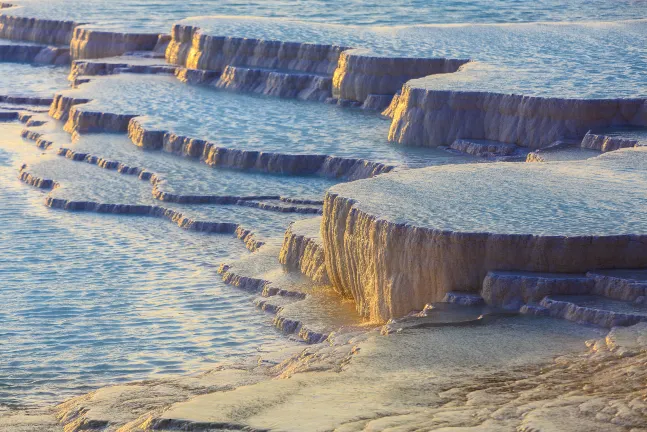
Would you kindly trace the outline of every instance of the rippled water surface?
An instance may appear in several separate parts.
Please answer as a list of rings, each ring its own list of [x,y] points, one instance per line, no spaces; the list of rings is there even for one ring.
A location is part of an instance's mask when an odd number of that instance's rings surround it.
[[[147,115],[143,123],[147,129],[172,131],[177,134],[211,141],[222,147],[296,154],[321,154],[357,158],[408,166],[439,164],[466,159],[439,150],[408,148],[389,143],[387,139],[390,122],[371,112],[348,109],[316,102],[304,102],[221,91],[210,87],[185,85],[173,77],[120,74],[96,79],[66,94],[76,97],[93,99],[86,110]]]
[[[74,140],[56,124],[33,128],[55,142],[47,151],[19,138],[21,124],[0,123],[0,408],[57,402],[108,384],[198,371],[222,362],[293,344],[272,327],[270,317],[253,308],[251,294],[223,284],[216,271],[219,264],[249,253],[241,241],[229,234],[209,235],[183,229],[165,219],[52,210],[44,206],[45,197],[112,204],[164,206],[196,221],[233,223],[253,231],[260,239],[281,238],[289,222],[309,216],[274,212],[234,205],[185,205],[155,200],[150,182],[55,155],[62,146],[161,174],[165,191],[181,194],[237,195],[280,195],[317,200],[331,186],[342,192],[351,190],[367,209],[390,219],[448,229],[561,235],[647,233],[646,149],[620,151],[576,164],[483,164],[432,168],[424,179],[420,173],[404,174],[398,183],[378,176],[379,188],[363,189],[364,182],[343,184],[320,178],[272,176],[214,169],[197,161],[136,148],[125,135],[84,134]],[[104,29],[168,33],[175,22],[196,25],[208,34],[338,44],[366,49],[376,55],[468,58],[474,60],[459,73],[420,79],[413,84],[433,89],[492,91],[578,98],[647,97],[647,3],[643,0],[574,0],[570,1],[462,0],[440,1],[238,0],[8,0],[20,5],[0,13],[81,22]],[[323,104],[237,94],[182,83],[172,77],[125,74],[94,79],[77,90],[66,90],[69,68],[0,63],[0,95],[51,97],[57,91],[95,100],[81,109],[141,115],[145,127],[212,141],[222,147],[284,153],[321,154],[358,158],[411,167],[464,163],[476,160],[435,149],[411,149],[387,142],[390,121],[375,114]],[[30,174],[59,183],[54,191],[43,191],[21,184],[16,175],[24,161]],[[313,314],[296,304],[295,316]],[[138,58],[138,65],[161,61]]]
[[[26,404],[58,401],[105,384],[196,371],[237,356],[255,354],[257,350],[286,345],[290,342],[271,327],[267,316],[255,310],[249,294],[221,282],[216,270],[222,259],[247,253],[240,241],[229,235],[206,235],[174,228],[157,219],[89,214],[75,214],[47,209],[42,204],[43,192],[25,186],[16,179],[17,162],[39,151],[15,137],[21,128],[17,125],[3,125],[0,144],[0,215],[3,225],[0,235],[0,287],[0,324],[0,405]]]
[[[336,186],[332,189],[343,196],[350,196],[359,202],[358,206],[372,214],[389,220],[451,231],[572,236],[633,234],[647,235],[647,220],[644,216],[647,206],[647,147],[614,151],[585,161],[569,163],[475,164],[427,168],[422,172],[412,171]]]
[[[51,97],[56,91],[69,86],[67,79],[69,69],[64,67],[11,63],[0,63],[0,95],[39,97]]]
[[[614,22],[501,24],[469,24],[378,27],[314,25],[310,23],[286,20],[226,17],[191,18],[183,22],[202,28],[206,34],[335,44],[370,50],[371,54],[411,57],[447,57],[473,60],[464,73],[437,75],[414,81],[415,85],[442,90],[490,91],[538,96],[550,96],[580,98],[647,97],[647,87],[644,77],[647,73],[647,21]],[[641,18],[642,14],[636,14],[633,18]]]
[[[171,24],[181,18],[204,15],[225,14],[298,18],[316,22],[373,25],[395,25],[437,23],[489,22],[582,21],[631,18],[645,14],[645,2],[641,0],[620,0],[612,2],[601,0],[574,0],[567,2],[552,0],[520,1],[512,0],[448,0],[397,0],[388,2],[353,0],[258,0],[247,2],[232,0],[207,0],[191,1],[157,0],[153,2],[145,0],[15,0],[11,3],[19,4],[24,7],[9,10],[5,13],[97,24],[105,28],[144,31],[167,31]]]

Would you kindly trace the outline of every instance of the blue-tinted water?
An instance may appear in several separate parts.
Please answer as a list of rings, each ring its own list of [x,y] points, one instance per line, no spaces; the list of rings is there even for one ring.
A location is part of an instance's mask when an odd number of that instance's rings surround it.
[[[145,0],[16,0],[12,2],[24,7],[4,11],[8,14],[43,17],[49,19],[62,19],[98,25],[104,28],[140,31],[168,31],[171,24],[182,18],[219,14],[223,15],[258,16],[304,19],[312,22],[346,24],[377,25],[401,25],[439,23],[502,23],[552,21],[590,21],[628,19],[645,14],[645,3],[641,0],[619,0],[612,2],[601,0],[574,0],[567,2],[552,0],[520,1],[514,0],[450,0],[398,0],[386,2],[382,1],[342,0],[259,0],[244,2],[233,0],[205,0],[191,1],[157,0],[153,2]]]
[[[77,89],[63,92],[77,98],[88,98],[94,101],[80,109],[121,114],[129,113],[149,116],[141,121],[147,129],[170,131],[180,135],[209,140],[221,147],[295,154],[321,154],[365,159],[392,164],[412,166],[440,164],[465,159],[436,149],[408,148],[391,144],[387,139],[390,122],[371,112],[345,109],[332,105],[227,92],[208,87],[185,85],[173,77],[120,74],[95,79]]]
[[[17,138],[21,125],[0,124],[0,353],[0,406],[55,402],[106,384],[201,370],[219,362],[291,343],[271,327],[268,317],[254,310],[249,294],[224,285],[215,271],[219,263],[248,253],[240,241],[229,235],[208,235],[182,230],[164,220],[55,211],[42,206],[46,193],[58,198],[132,204],[161,204],[152,198],[150,183],[55,156]],[[619,22],[647,17],[647,4],[642,0],[516,1],[512,0],[444,1],[274,0],[246,2],[231,0],[178,1],[174,0],[14,0],[24,6],[1,11],[6,14],[72,20],[107,29],[166,32],[182,18],[212,34],[341,44],[371,49],[374,53],[407,56],[448,56],[474,59],[466,72],[421,80],[416,84],[441,89],[493,90],[538,95],[581,97],[629,97],[646,95],[646,21]],[[208,138],[221,146],[291,153],[322,153],[370,159],[411,166],[464,161],[447,153],[394,147],[385,141],[389,122],[374,115],[324,105],[240,95],[184,85],[171,78],[122,76],[97,79],[74,94],[88,93],[106,110],[151,115],[147,124],[197,138]],[[193,161],[136,149],[125,136],[87,135],[72,143],[54,129],[62,144],[166,175],[169,190],[180,193],[251,194],[265,190],[295,197],[318,197],[332,182],[320,179],[272,177],[214,170]],[[569,219],[573,205],[558,206],[552,220],[562,229],[606,229],[604,215],[618,215],[618,199],[632,216],[644,198],[636,189],[602,195],[590,185],[587,196],[567,195],[585,217]],[[196,205],[168,205],[197,219],[239,223],[265,237],[281,236],[289,221],[302,217],[234,206]],[[66,87],[67,69],[0,63],[0,94],[49,96]],[[633,182],[633,170],[642,168],[643,158],[626,158],[621,153],[605,156],[592,174],[586,167],[564,176],[570,184],[596,176],[594,184]],[[522,171],[522,180],[543,196],[512,190],[502,197],[530,203],[521,212],[535,226],[543,229],[535,209],[555,211],[546,192]],[[498,185],[481,182],[482,195],[473,200],[474,185],[467,176],[450,184],[442,198],[457,196],[455,187],[466,193],[443,216],[458,208],[488,205]],[[17,181],[17,169],[25,160],[36,173],[60,181],[62,187],[52,192],[37,191]],[[510,210],[503,206],[480,215],[479,220],[449,220],[476,230],[506,225]],[[552,177],[547,180],[556,192],[563,192],[564,179]],[[625,229],[628,218],[617,218],[616,226]],[[216,14],[240,18],[204,18]],[[581,210],[599,208],[600,214]],[[411,205],[428,200],[431,193]]]
[[[223,284],[216,271],[222,260],[248,253],[240,240],[228,235],[209,235],[185,231],[157,219],[90,214],[73,214],[43,207],[44,192],[27,187],[17,179],[17,163],[40,152],[16,137],[21,126],[4,123],[0,140],[0,217],[3,227],[0,231],[0,362],[0,405],[20,405],[59,401],[106,384],[197,371],[240,356],[254,354],[259,350],[284,346],[291,343],[270,325],[270,318],[254,309],[251,294]]]

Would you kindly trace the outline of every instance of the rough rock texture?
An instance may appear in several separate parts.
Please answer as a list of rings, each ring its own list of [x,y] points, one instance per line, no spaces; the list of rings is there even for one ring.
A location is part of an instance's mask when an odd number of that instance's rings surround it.
[[[192,84],[213,84],[220,76],[220,72],[206,70],[185,68],[183,67],[177,67],[175,74],[176,78],[182,82]]]
[[[299,175],[317,175],[325,177],[352,179],[366,178],[390,171],[395,167],[375,162],[358,159],[353,159],[320,155],[285,154],[224,148],[203,140],[179,136],[170,132],[155,130],[148,130],[144,123],[135,118],[129,122],[128,129],[129,136],[136,145],[144,148],[162,150],[167,152],[189,157],[198,158],[207,164],[213,166],[262,172]]]
[[[65,96],[61,94],[56,94],[50,102],[49,116],[57,120],[63,121],[67,121],[71,110],[74,105],[86,104],[91,101],[88,99],[82,99],[70,97]]]
[[[623,148],[630,148],[638,145],[638,141],[636,140],[621,138],[622,137],[600,135],[594,134],[589,131],[584,137],[581,143],[581,147],[594,150],[605,152],[617,150]]]
[[[313,101],[325,101],[332,93],[332,77],[322,75],[299,72],[278,71],[265,69],[236,66],[225,66],[219,80],[214,83],[215,87],[228,90],[247,92],[279,97]]]
[[[166,58],[169,63],[195,69],[204,69],[222,72],[227,65],[286,70],[323,74],[332,74],[336,66],[340,54],[345,48],[340,46],[261,40],[207,35],[200,32],[200,28],[176,24],[172,30],[172,39],[169,44],[166,53]]]
[[[647,297],[647,270],[642,270],[626,271],[620,270],[610,271],[595,271],[587,273],[587,276],[594,281],[592,293],[598,295],[614,299],[628,301],[635,301],[642,297]]]
[[[324,249],[322,243],[320,233],[321,217],[293,222],[286,231],[282,247],[279,256],[279,262],[290,268],[298,271],[316,282],[327,285],[330,285],[325,263]]]
[[[541,301],[540,305],[548,311],[547,314],[552,317],[563,319],[581,324],[590,324],[608,328],[619,326],[631,326],[643,322],[647,322],[647,315],[642,315],[612,311],[582,306],[566,301],[557,300],[547,297]]]
[[[333,96],[337,98],[364,102],[370,94],[385,95],[395,95],[408,80],[436,74],[456,72],[459,68],[470,60],[435,58],[404,58],[376,56],[364,50],[347,50],[340,54],[338,65],[334,72],[333,83]]]
[[[108,113],[97,111],[91,111],[84,107],[79,107],[74,105],[70,108],[64,128],[68,133],[79,132],[102,132],[123,133],[127,132],[129,123],[136,115],[128,114],[120,114]]]
[[[78,27],[74,29],[72,38],[70,42],[70,52],[73,59],[87,59],[116,56],[133,51],[151,51],[156,47],[159,38],[159,34],[148,34],[120,33],[92,30]]]
[[[517,154],[519,150],[518,146],[511,144],[485,140],[476,140],[456,139],[450,146],[451,149],[457,151],[468,154],[481,157],[511,156]]]
[[[68,78],[71,82],[79,83],[79,76],[97,76],[117,74],[122,72],[135,73],[142,73],[155,74],[160,73],[171,74],[175,74],[177,68],[171,66],[159,65],[134,65],[127,62],[121,63],[96,61],[74,60]]]
[[[323,212],[322,235],[329,279],[340,294],[354,299],[361,315],[382,321],[403,316],[413,310],[421,310],[426,303],[442,300],[448,291],[477,291],[488,271],[503,269],[537,272],[582,273],[602,265],[631,268],[647,267],[647,238],[633,235],[566,237],[444,231],[393,222],[366,212],[352,198],[336,194],[334,188],[326,193]]]
[[[563,327],[575,327],[565,322],[551,328],[548,319],[510,318],[479,327],[446,327],[441,331],[417,329],[385,336],[373,332],[335,337],[330,344],[319,344],[277,355],[263,354],[253,361],[234,367],[226,366],[202,375],[113,386],[73,399],[58,407],[58,416],[68,432],[110,430],[130,431],[153,430],[276,430],[284,431],[331,430],[341,431],[392,430],[554,431],[575,432],[594,430],[613,432],[642,432],[647,416],[644,393],[647,377],[644,364],[647,359],[646,325],[611,330],[605,339],[601,332],[583,328],[579,338],[565,333]],[[555,337],[567,338],[570,347],[556,347],[552,342]],[[587,352],[580,352],[587,334],[589,339]],[[362,397],[357,397],[357,388],[363,389]],[[435,349],[420,349],[428,345]]]
[[[548,295],[570,295],[589,294],[593,289],[594,281],[584,275],[527,273],[523,272],[507,272],[495,271],[488,273],[484,280],[481,295],[488,304],[495,306],[517,311],[525,304],[539,302]]]
[[[70,59],[69,50],[65,48],[61,48],[35,45],[0,45],[0,61],[5,62],[15,62],[30,63],[45,64],[64,65],[70,63]]]
[[[436,90],[417,87],[415,80],[404,85],[396,107],[387,109],[393,118],[389,134],[389,140],[402,144],[430,147],[451,145],[456,139],[465,138],[499,141],[533,149],[545,147],[558,140],[565,139],[580,139],[591,129],[616,125],[647,126],[647,101],[643,99],[578,100],[574,99],[545,98],[492,93]]]
[[[479,295],[475,294],[464,293],[458,292],[448,292],[443,299],[443,302],[448,303],[456,304],[464,306],[478,306],[485,305],[485,299]]]
[[[388,108],[392,102],[394,95],[386,94],[388,95],[372,94],[368,94],[361,107],[362,109],[366,110],[379,111],[381,112]]]
[[[20,40],[53,45],[69,45],[72,38],[72,33],[77,24],[71,21],[58,21],[34,18],[13,16],[5,14],[0,14],[0,37],[13,40]]]

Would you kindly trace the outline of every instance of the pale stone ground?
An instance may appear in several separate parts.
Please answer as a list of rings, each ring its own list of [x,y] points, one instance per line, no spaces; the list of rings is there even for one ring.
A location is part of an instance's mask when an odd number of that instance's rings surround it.
[[[14,414],[0,418],[0,431],[64,431],[96,430],[123,431],[178,430],[375,431],[461,430],[484,431],[647,431],[647,324],[614,329],[604,338],[605,332],[556,320],[517,317],[500,319],[489,325],[408,330],[386,336],[374,331],[340,335],[331,342],[270,355],[253,362],[221,368],[202,375],[108,387],[68,401],[50,410]]]

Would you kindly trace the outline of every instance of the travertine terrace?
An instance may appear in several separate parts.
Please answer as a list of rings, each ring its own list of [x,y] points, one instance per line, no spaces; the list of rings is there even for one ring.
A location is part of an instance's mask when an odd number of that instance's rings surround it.
[[[647,424],[645,358],[647,347],[647,10],[637,1],[511,2],[500,0],[383,3],[304,0],[298,7],[285,2],[189,1],[18,0],[0,4],[0,217],[0,322],[0,431],[305,430],[367,431],[378,430],[643,431]]]

